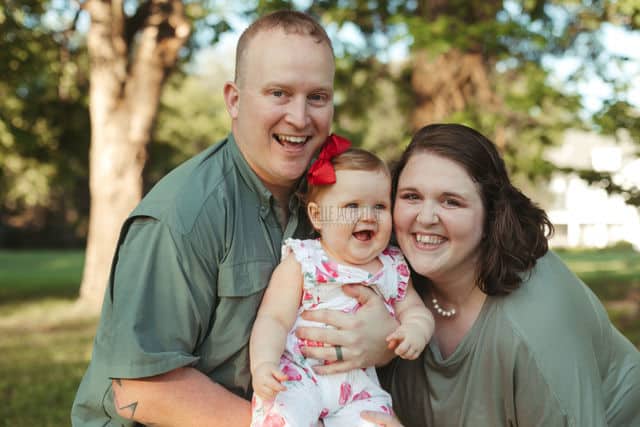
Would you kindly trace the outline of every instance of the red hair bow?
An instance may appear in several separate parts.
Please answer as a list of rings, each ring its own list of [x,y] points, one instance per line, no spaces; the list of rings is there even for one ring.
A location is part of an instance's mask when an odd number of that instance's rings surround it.
[[[322,148],[316,161],[311,166],[307,175],[308,182],[313,185],[321,185],[332,184],[336,182],[335,170],[331,163],[331,159],[349,149],[352,143],[347,139],[331,133],[326,140]]]

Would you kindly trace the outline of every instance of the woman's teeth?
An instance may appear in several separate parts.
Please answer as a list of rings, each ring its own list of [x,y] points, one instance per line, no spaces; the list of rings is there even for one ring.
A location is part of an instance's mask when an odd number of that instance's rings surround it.
[[[440,236],[430,235],[421,235],[417,234],[416,237],[416,241],[420,243],[435,245],[444,242],[445,240],[444,238]]]

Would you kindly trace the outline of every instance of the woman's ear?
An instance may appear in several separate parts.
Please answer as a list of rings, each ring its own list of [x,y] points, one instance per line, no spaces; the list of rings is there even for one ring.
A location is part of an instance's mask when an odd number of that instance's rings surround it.
[[[312,225],[316,231],[320,232],[322,228],[322,224],[321,211],[319,205],[314,202],[309,202],[307,205],[307,214],[310,220]]]

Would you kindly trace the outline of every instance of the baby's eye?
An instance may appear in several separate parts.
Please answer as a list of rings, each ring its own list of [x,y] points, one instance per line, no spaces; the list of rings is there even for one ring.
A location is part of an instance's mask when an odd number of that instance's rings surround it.
[[[356,209],[358,208],[358,204],[356,203],[349,203],[345,205],[345,208],[352,209]]]
[[[375,209],[380,210],[385,210],[387,206],[384,204],[376,204],[374,207]]]
[[[415,193],[404,193],[400,195],[400,198],[404,200],[418,200],[419,198],[419,196]]]

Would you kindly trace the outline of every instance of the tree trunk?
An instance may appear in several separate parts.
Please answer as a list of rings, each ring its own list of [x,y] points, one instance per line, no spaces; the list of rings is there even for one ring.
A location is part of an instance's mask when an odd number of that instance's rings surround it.
[[[139,201],[142,193],[142,172],[146,159],[146,146],[150,139],[163,84],[176,63],[179,49],[184,45],[191,29],[184,15],[181,0],[152,0],[141,4],[137,13],[131,17],[125,17],[121,0],[88,0],[85,5],[91,16],[91,25],[88,36],[88,47],[91,64],[90,85],[91,142],[90,157],[90,188],[91,200],[89,229],[84,269],[79,302],[93,312],[100,309],[120,228],[124,220]]]
[[[499,108],[500,101],[495,93],[491,80],[492,58],[485,57],[481,39],[476,41],[468,40],[465,50],[451,49],[440,55],[435,55],[429,51],[429,46],[424,46],[414,52],[413,59],[411,83],[415,99],[415,104],[411,120],[414,131],[428,124],[445,120],[454,113],[471,107],[495,110]],[[481,2],[453,2],[444,0],[418,1],[417,14],[422,17],[427,25],[443,15],[456,17],[458,21],[473,24],[485,21],[493,21],[498,11],[502,9],[503,0],[488,0]]]
[[[415,53],[411,82],[416,102],[412,117],[414,131],[427,124],[443,120],[456,111],[462,111],[472,103],[476,103],[487,106],[495,104],[495,96],[488,75],[488,67],[481,54],[464,52],[454,49],[434,58],[424,50]]]

